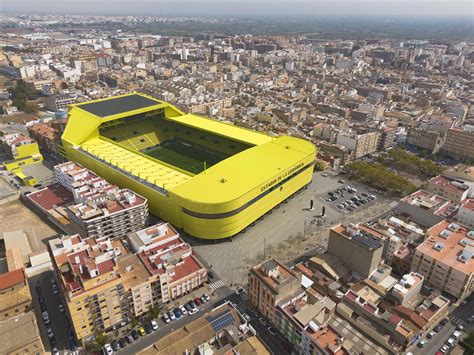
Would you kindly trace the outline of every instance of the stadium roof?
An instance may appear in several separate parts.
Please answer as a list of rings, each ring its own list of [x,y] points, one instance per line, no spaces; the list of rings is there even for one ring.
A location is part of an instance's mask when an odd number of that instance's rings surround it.
[[[262,192],[277,186],[285,178],[303,167],[303,161],[308,162],[308,157],[315,155],[315,146],[304,140],[292,137],[281,137],[275,138],[264,134],[199,116],[183,113],[170,104],[156,100],[140,94],[130,94],[91,102],[86,104],[71,105],[69,113],[75,119],[70,119],[62,137],[63,141],[75,149],[79,149],[94,157],[99,158],[125,174],[137,177],[143,183],[157,186],[184,198],[199,211],[207,212],[204,205],[228,201],[235,205],[235,209],[242,207],[242,202],[249,203],[252,198],[245,194],[268,180],[267,186],[262,187]],[[155,159],[138,151],[132,151],[100,135],[98,128],[102,123],[146,112],[163,109],[167,120],[242,142],[253,146],[217,163],[201,173],[195,175]]]
[[[254,145],[260,145],[272,141],[273,138],[267,135],[254,131],[229,124],[224,123],[208,118],[190,114],[180,116],[170,117],[167,119],[184,125],[189,126],[218,135]]]
[[[97,116],[102,117],[110,116],[125,112],[146,108],[152,106],[157,105],[159,102],[137,94],[131,94],[133,95],[115,97],[110,99],[95,101],[83,104],[79,104],[76,106],[82,109]]]

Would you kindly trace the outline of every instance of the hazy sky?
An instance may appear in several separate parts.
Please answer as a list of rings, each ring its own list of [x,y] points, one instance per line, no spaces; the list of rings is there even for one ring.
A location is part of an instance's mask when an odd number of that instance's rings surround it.
[[[309,16],[340,15],[345,16],[350,15],[359,16],[363,15],[392,16],[429,17],[437,16],[444,17],[473,17],[473,1],[469,0],[366,0],[359,1],[353,0],[214,0],[136,0],[132,1],[128,0],[0,0],[0,11],[15,11],[33,13],[99,14],[177,15],[242,16],[255,15],[259,16],[272,15],[280,15],[287,16],[304,14]]]

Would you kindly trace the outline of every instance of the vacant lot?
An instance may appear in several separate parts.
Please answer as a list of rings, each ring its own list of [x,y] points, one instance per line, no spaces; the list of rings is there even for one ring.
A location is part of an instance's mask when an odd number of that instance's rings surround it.
[[[46,249],[47,244],[47,240],[56,235],[56,233],[50,226],[45,223],[33,212],[27,207],[21,203],[22,202],[17,200],[1,205],[0,208],[1,211],[0,216],[0,236],[5,232],[20,230],[24,231],[28,234],[30,245],[33,251]]]

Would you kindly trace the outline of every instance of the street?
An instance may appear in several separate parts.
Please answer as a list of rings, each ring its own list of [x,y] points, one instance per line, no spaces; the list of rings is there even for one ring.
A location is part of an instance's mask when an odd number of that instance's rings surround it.
[[[33,276],[28,279],[30,286],[37,322],[41,332],[42,340],[46,350],[51,350],[56,345],[60,353],[67,354],[74,354],[71,350],[77,343],[74,337],[74,333],[70,325],[70,321],[67,314],[67,310],[60,312],[58,307],[60,303],[65,304],[61,299],[60,295],[55,295],[52,290],[51,280],[55,278],[53,271],[47,271],[37,275]],[[50,319],[54,336],[49,338],[46,331],[46,326],[42,318],[42,314],[39,299],[40,295],[44,299],[44,303]],[[37,285],[41,288],[39,294],[36,289]],[[58,344],[54,345],[54,341]]]

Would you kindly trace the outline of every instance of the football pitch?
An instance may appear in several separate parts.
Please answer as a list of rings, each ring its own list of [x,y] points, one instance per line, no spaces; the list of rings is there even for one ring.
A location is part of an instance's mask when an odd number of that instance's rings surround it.
[[[142,152],[158,160],[194,174],[198,174],[204,170],[204,166],[208,168],[228,157],[223,154],[183,141],[172,140],[164,142],[160,145],[143,150]]]

